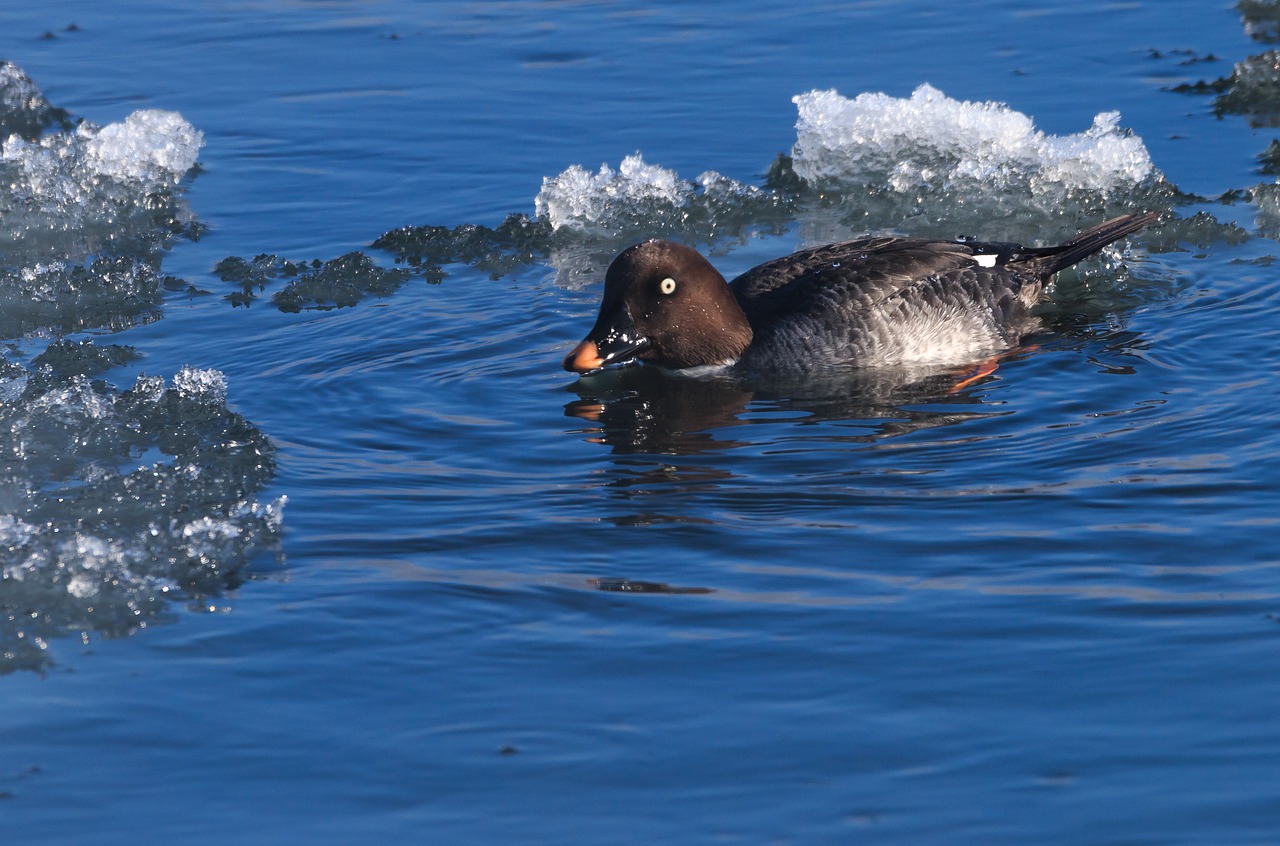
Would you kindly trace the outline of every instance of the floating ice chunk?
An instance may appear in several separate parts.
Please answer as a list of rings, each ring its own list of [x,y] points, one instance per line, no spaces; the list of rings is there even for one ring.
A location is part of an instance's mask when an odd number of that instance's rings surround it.
[[[1258,213],[1255,221],[1260,234],[1280,241],[1280,183],[1265,183],[1257,186],[1250,191],[1249,198],[1256,208]]]
[[[870,92],[849,99],[833,91],[815,91],[793,97],[798,109],[797,138],[793,150],[794,172],[811,185],[852,185],[882,187],[899,192],[927,189],[943,191],[958,187],[994,194],[1029,190],[1083,189],[1107,195],[1124,192],[1158,175],[1140,138],[1120,128],[1118,113],[1101,113],[1087,132],[1068,136],[1050,136],[1036,129],[1030,117],[994,101],[981,103],[955,101],[930,85],[921,85],[907,100]]]
[[[55,257],[80,261],[111,243],[113,254],[148,252],[183,231],[191,216],[173,194],[174,188],[194,165],[204,136],[177,113],[154,110],[135,112],[124,121],[101,128],[85,121],[73,132],[48,132],[31,141],[17,134],[0,139],[0,180],[8,189],[0,194],[0,249],[11,262],[29,264]]]
[[[1215,100],[1215,108],[1217,112],[1245,115],[1253,127],[1271,127],[1280,126],[1280,50],[1270,50],[1260,54],[1251,56],[1235,64],[1230,75],[1210,83],[1201,82],[1193,86],[1180,86],[1178,90],[1197,92],[1220,91]]]
[[[72,265],[62,261],[28,264],[11,271],[0,264],[0,338],[15,337],[24,333],[42,331],[69,334],[91,326],[124,327],[144,320],[159,308],[162,280],[152,261],[124,256],[96,258],[86,266]]]
[[[135,401],[141,404],[157,404],[162,401],[165,391],[165,383],[163,377],[155,376],[140,375],[136,378],[135,383],[130,392]]]
[[[35,398],[27,408],[28,419],[43,419],[47,421],[73,425],[82,425],[106,419],[115,412],[110,401],[95,390],[88,378],[82,375],[76,375],[71,378],[66,386],[54,389]]]
[[[28,382],[28,378],[25,374],[17,377],[0,376],[0,405],[11,403],[15,402],[22,394],[25,389]]]
[[[158,308],[161,297],[157,255],[178,235],[193,236],[198,227],[175,187],[195,163],[204,137],[178,113],[156,110],[137,111],[122,121],[102,128],[86,121],[73,128],[65,111],[50,106],[34,83],[17,66],[0,61],[0,203],[0,339],[31,333],[71,333],[94,325],[121,329]]]
[[[44,101],[43,95],[38,86],[16,65],[10,62],[0,62],[0,115],[4,116],[31,111],[33,106]]]
[[[98,631],[112,636],[131,632],[162,615],[173,593],[189,598],[219,593],[235,583],[235,574],[257,551],[273,546],[280,530],[283,499],[261,502],[254,496],[274,474],[274,450],[266,436],[225,406],[226,380],[218,371],[184,368],[167,388],[161,377],[139,377],[131,390],[120,392],[81,373],[64,376],[49,365],[26,369],[0,358],[0,379],[16,381],[14,367],[25,373],[26,389],[0,402],[0,564],[4,604],[36,612],[0,619],[0,675],[20,667],[39,667],[49,659],[29,645],[67,631]]]
[[[174,376],[173,387],[181,398],[220,405],[225,403],[227,395],[227,386],[224,374],[216,370],[185,367]]]
[[[72,133],[53,133],[31,142],[13,134],[0,145],[0,164],[12,182],[10,202],[21,199],[25,205],[56,209],[67,204],[85,205],[107,190],[101,184],[104,179],[122,183],[136,183],[134,189],[156,190],[173,186],[192,168],[203,145],[203,135],[177,113],[158,110],[142,110],[132,114],[122,122],[100,128],[85,121]]]
[[[174,184],[194,166],[203,143],[203,133],[197,130],[178,113],[160,110],[140,110],[131,114],[122,122],[109,125],[97,130],[81,128],[79,135],[84,141],[86,160],[89,166],[104,175],[120,180],[132,180],[150,185]]]
[[[786,217],[792,198],[773,190],[746,184],[712,171],[705,172],[694,182],[680,178],[673,170],[646,163],[638,152],[624,159],[617,170],[603,164],[595,175],[575,164],[556,177],[545,178],[534,205],[539,219],[547,221],[556,234],[601,238],[675,236],[690,240],[709,239],[719,231],[737,232],[758,222]]]
[[[558,176],[544,178],[541,189],[535,200],[536,213],[547,218],[555,229],[567,229],[580,232],[605,231],[624,226],[639,212],[670,211],[682,205],[695,186],[679,178],[674,171],[644,162],[640,153],[625,157],[616,171],[604,163],[595,175],[575,164]]]
[[[709,170],[690,183],[669,169],[646,163],[638,153],[624,159],[617,169],[604,165],[595,173],[577,165],[544,180],[534,205],[539,219],[551,228],[550,264],[556,268],[558,283],[573,287],[598,278],[621,242],[648,237],[672,237],[691,243],[747,235],[766,226],[796,226],[805,244],[828,243],[887,228],[937,237],[953,237],[975,222],[1004,221],[1003,237],[1024,240],[1073,233],[1082,229],[1080,215],[1097,216],[1110,206],[1157,207],[1169,201],[1173,190],[1157,171],[1141,139],[1121,127],[1118,113],[1100,113],[1087,131],[1062,137],[1037,131],[1031,118],[1002,104],[959,102],[924,84],[906,99],[871,92],[849,100],[834,91],[814,91],[794,97],[799,114],[792,157],[780,156],[768,172],[764,186],[747,185]]]
[[[1141,139],[1120,127],[1120,112],[1112,111],[1098,114],[1089,130],[1083,133],[1065,136],[1037,134],[1041,180],[1081,187],[1108,195],[1127,190],[1152,178],[1156,170]]]
[[[38,527],[27,523],[12,514],[0,514],[0,546],[11,547],[21,546],[27,543],[38,531]]]
[[[84,599],[92,596],[98,592],[98,588],[99,580],[94,578],[88,573],[78,573],[69,580],[66,589],[68,594],[78,599]]]
[[[792,218],[795,195],[743,183],[713,171],[706,171],[694,182],[679,177],[673,170],[646,163],[639,153],[624,158],[617,170],[605,164],[594,174],[575,164],[556,177],[545,178],[534,205],[539,221],[546,221],[554,237],[548,239],[549,263],[557,269],[557,283],[575,288],[599,278],[618,241],[652,237],[674,237],[688,242],[709,241],[720,235],[741,235],[746,229],[765,223],[776,223]]]
[[[50,105],[37,85],[16,65],[11,62],[0,62],[0,139],[6,138],[12,133],[31,140],[56,123],[66,128],[70,126],[69,116],[65,111]]]

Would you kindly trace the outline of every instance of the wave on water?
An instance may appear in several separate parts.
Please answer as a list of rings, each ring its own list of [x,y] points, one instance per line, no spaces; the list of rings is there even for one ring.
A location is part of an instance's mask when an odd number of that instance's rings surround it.
[[[283,500],[261,501],[258,494],[274,474],[274,449],[265,435],[227,407],[227,384],[220,372],[188,367],[166,379],[144,375],[123,391],[94,377],[140,358],[130,347],[58,339],[84,330],[115,331],[162,317],[163,291],[186,284],[161,274],[160,258],[176,239],[197,237],[200,226],[182,198],[182,182],[195,165],[204,137],[179,114],[157,110],[138,110],[120,122],[98,127],[50,105],[32,80],[13,63],[0,63],[0,177],[10,189],[0,199],[0,338],[10,342],[0,357],[0,585],[0,673],[49,666],[48,646],[55,637],[123,636],[165,618],[174,600],[198,605],[238,583],[245,565],[258,551],[276,547]]]

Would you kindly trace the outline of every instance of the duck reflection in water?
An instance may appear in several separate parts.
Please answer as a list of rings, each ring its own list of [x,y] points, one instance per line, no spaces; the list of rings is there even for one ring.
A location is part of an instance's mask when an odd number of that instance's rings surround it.
[[[926,367],[862,369],[849,368],[793,379],[740,381],[728,378],[676,378],[649,367],[624,367],[598,371],[566,387],[579,397],[565,406],[565,416],[577,418],[590,425],[578,430],[588,441],[608,445],[615,454],[693,455],[709,451],[723,451],[750,444],[746,425],[788,417],[810,421],[864,421],[862,433],[845,436],[850,443],[869,442],[924,429],[952,425],[992,413],[972,389],[997,377],[987,364],[966,368]],[[1029,347],[1006,354],[1002,362],[1026,356]]]

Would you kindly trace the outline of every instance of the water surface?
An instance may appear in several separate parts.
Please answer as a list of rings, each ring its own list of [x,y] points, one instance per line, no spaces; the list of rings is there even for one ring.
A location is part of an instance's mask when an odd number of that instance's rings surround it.
[[[1279,826],[1280,560],[1277,310],[1275,179],[1257,159],[1275,135],[1265,78],[1243,115],[1173,87],[1230,77],[1234,63],[1266,53],[1227,4],[985,1],[965,8],[907,0],[776,10],[765,4],[262,2],[56,4],[5,11],[0,48],[68,118],[112,127],[140,110],[176,111],[203,138],[194,175],[149,169],[146,183],[58,170],[86,205],[54,208],[41,235],[0,214],[5,240],[5,460],[0,832],[6,843],[644,843],[1271,843]],[[558,362],[594,319],[603,262],[648,227],[699,243],[727,276],[805,244],[872,231],[1044,240],[1136,206],[1167,211],[1168,222],[1059,280],[1046,332],[960,391],[946,373],[879,373],[773,386],[675,382],[638,368],[575,381]],[[1089,188],[1077,172],[1037,189],[1038,164],[957,189],[910,170],[914,184],[888,191],[889,175],[790,192],[765,174],[797,141],[795,97],[816,89],[908,99],[925,82],[955,101],[999,101],[1056,139],[1087,132],[1098,114],[1119,110],[1117,135],[1140,138],[1153,174]],[[655,200],[625,181],[578,196],[595,210],[559,233],[534,218],[539,191],[576,164],[592,175],[638,151],[651,172],[691,183]],[[414,265],[371,245],[386,232],[425,225],[451,229],[428,244],[448,248]],[[708,170],[733,181],[723,206],[692,185]],[[497,228],[510,213],[530,218],[488,240],[466,225]],[[51,305],[26,307],[20,291],[40,290]]]

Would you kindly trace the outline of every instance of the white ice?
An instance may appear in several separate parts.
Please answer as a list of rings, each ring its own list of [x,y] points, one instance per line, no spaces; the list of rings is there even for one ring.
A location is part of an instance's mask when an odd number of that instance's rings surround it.
[[[792,153],[795,172],[808,183],[821,186],[873,184],[903,193],[924,187],[942,191],[956,186],[989,192],[1087,190],[1109,196],[1126,192],[1158,175],[1142,139],[1120,127],[1118,112],[1101,112],[1087,131],[1067,136],[1049,135],[1035,128],[1032,118],[1001,103],[957,101],[928,84],[919,86],[909,98],[895,98],[882,93],[865,93],[851,99],[832,91],[814,91],[793,97],[798,109],[797,138]]]
[[[545,177],[535,201],[536,213],[549,219],[555,228],[587,233],[610,228],[618,217],[636,209],[675,208],[683,204],[693,188],[692,184],[679,178],[674,171],[644,162],[641,154],[637,153],[623,159],[617,170],[604,163],[595,175],[578,165],[573,165],[556,177]]]
[[[794,171],[806,183],[830,196],[845,191],[859,202],[869,202],[867,190],[883,204],[887,223],[902,210],[892,197],[913,198],[928,195],[935,210],[947,207],[995,208],[1005,213],[1023,207],[1052,213],[1067,195],[1083,192],[1101,200],[1121,199],[1162,179],[1141,138],[1121,126],[1118,112],[1100,112],[1086,131],[1060,136],[1039,131],[1030,117],[1001,103],[957,101],[928,85],[920,85],[908,99],[879,93],[866,93],[850,99],[834,91],[814,91],[793,97],[799,111],[792,155]],[[616,170],[605,163],[596,173],[574,164],[558,176],[544,178],[534,209],[558,230],[590,236],[612,236],[631,228],[669,224],[671,217],[696,211],[700,204],[758,203],[769,191],[706,172],[692,183],[669,169],[645,162],[639,152],[624,159]]]
[[[203,145],[203,135],[178,113],[159,110],[140,110],[121,121],[101,128],[85,121],[72,133],[49,132],[35,141],[27,141],[13,134],[0,145],[0,161],[11,181],[11,193],[28,202],[54,207],[67,202],[86,202],[104,178],[118,182],[132,182],[132,190],[154,190],[175,185],[193,166]]]
[[[7,189],[0,194],[0,243],[11,260],[28,261],[59,254],[78,262],[99,249],[105,241],[124,238],[157,240],[168,235],[155,221],[154,196],[171,191],[193,167],[203,145],[203,134],[176,112],[150,109],[136,111],[120,122],[99,126],[84,120],[72,131],[48,130],[32,141],[15,134],[0,140],[0,177]]]
[[[174,376],[173,385],[180,397],[220,405],[225,403],[227,396],[227,386],[224,374],[219,371],[211,369],[198,369],[190,367],[184,367]]]
[[[84,145],[86,160],[90,167],[107,176],[120,180],[131,180],[144,185],[155,186],[176,184],[194,165],[203,143],[203,134],[176,112],[150,109],[135,111],[122,122],[108,125],[97,130],[80,128],[77,133]]]
[[[249,496],[237,474],[208,464],[211,456],[254,448],[239,441],[233,415],[225,408],[226,380],[220,371],[186,367],[176,373],[169,388],[161,376],[139,376],[133,390],[122,394],[80,375],[32,392],[0,391],[0,472],[8,487],[0,488],[12,513],[0,514],[0,584],[14,604],[41,609],[39,619],[0,621],[0,643],[35,643],[48,632],[97,629],[117,634],[133,630],[164,609],[166,594],[191,581],[215,585],[278,535],[284,498],[263,502]],[[161,433],[180,431],[195,451],[168,455],[155,447],[165,442]],[[16,666],[39,666],[40,657],[0,652],[0,673]],[[30,376],[0,380],[21,387],[44,377]],[[158,462],[138,467],[139,454],[160,456]],[[196,420],[212,420],[202,431]]]

